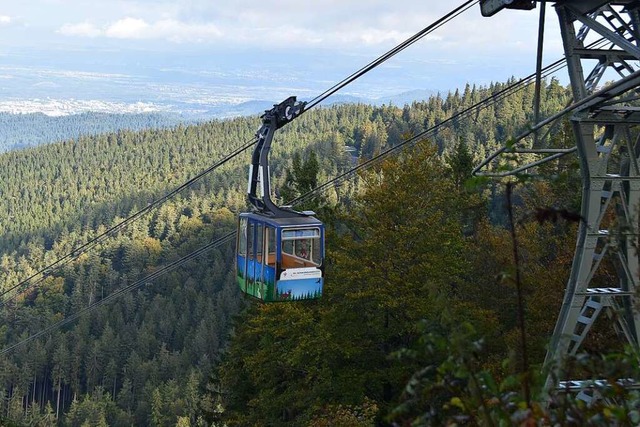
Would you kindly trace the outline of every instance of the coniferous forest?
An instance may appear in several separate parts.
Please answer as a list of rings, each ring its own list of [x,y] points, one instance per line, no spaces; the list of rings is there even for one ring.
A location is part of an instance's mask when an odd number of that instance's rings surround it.
[[[325,295],[319,300],[265,305],[242,296],[235,281],[233,240],[157,276],[153,273],[235,230],[237,213],[248,209],[245,196],[250,151],[236,157],[76,256],[74,250],[100,236],[251,140],[261,121],[256,116],[173,128],[106,133],[0,154],[0,350],[0,414],[6,425],[71,426],[288,426],[444,425],[455,419],[475,425],[473,380],[476,371],[500,381],[513,380],[514,363],[522,356],[513,272],[512,237],[507,219],[505,181],[471,179],[471,168],[533,122],[533,87],[528,87],[461,119],[449,122],[425,139],[327,189],[297,208],[313,209],[328,228]],[[515,83],[511,81],[483,87],[472,86],[405,106],[340,105],[311,110],[276,133],[271,159],[271,175],[277,201],[283,204]],[[573,255],[576,222],[543,220],[535,212],[580,211],[580,181],[576,157],[569,156],[538,169],[536,176],[514,182],[511,202],[516,214],[527,334],[527,355],[533,370],[540,368],[562,299]],[[562,109],[570,99],[569,90],[552,79],[543,85],[542,117]],[[551,147],[570,147],[574,143],[571,128],[561,122],[544,140]],[[585,346],[596,352],[622,348],[613,336],[597,329]],[[461,377],[455,393],[447,379]],[[608,265],[597,280],[606,281]]]
[[[115,131],[119,129],[137,130],[153,128],[164,128],[174,126],[181,122],[189,122],[195,120],[188,120],[180,116],[167,113],[150,113],[124,114],[89,112],[64,116],[56,116],[52,117],[41,113],[15,114],[0,112],[0,152],[17,149],[36,146],[40,144]]]

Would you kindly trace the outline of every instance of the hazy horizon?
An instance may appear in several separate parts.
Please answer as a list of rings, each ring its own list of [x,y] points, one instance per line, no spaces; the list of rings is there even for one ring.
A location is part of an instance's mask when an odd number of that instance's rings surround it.
[[[33,106],[62,102],[68,105],[90,102],[122,105],[133,110],[202,110],[254,101],[277,101],[293,95],[303,98],[312,98],[451,10],[454,6],[443,0],[429,2],[405,1],[393,5],[375,0],[364,5],[351,2],[344,4],[329,0],[304,5],[284,0],[275,1],[269,9],[256,0],[249,0],[227,5],[212,5],[202,0],[156,1],[95,1],[89,6],[78,0],[32,0],[0,7],[0,107],[27,101]],[[376,99],[416,90],[446,93],[469,84],[484,85],[530,74],[534,71],[538,12],[505,11],[491,18],[483,18],[476,5],[340,92],[342,96]],[[549,63],[561,57],[562,53],[553,13],[549,10],[545,54]]]

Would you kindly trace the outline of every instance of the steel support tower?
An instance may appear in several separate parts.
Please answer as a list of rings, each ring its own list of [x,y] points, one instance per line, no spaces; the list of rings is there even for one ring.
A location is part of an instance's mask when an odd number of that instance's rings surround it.
[[[595,321],[601,314],[609,313],[608,320],[623,339],[635,346],[639,344],[640,325],[638,241],[638,217],[640,206],[640,145],[635,127],[640,124],[640,25],[640,1],[558,0],[545,2],[553,5],[558,15],[574,102],[569,118],[574,131],[582,178],[582,221],[579,227],[575,253],[562,305],[550,344],[545,363],[560,367],[567,357],[577,352]],[[481,0],[482,15],[489,16],[505,8],[532,9],[542,1],[500,0]],[[608,284],[598,277],[599,286],[591,284],[605,256],[614,262],[617,275]]]

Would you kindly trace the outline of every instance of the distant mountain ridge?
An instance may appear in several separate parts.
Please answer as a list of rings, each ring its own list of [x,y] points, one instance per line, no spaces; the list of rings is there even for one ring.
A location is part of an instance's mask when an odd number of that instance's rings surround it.
[[[225,104],[213,105],[206,109],[186,111],[171,111],[170,106],[158,106],[157,111],[153,111],[154,105],[148,103],[149,112],[140,111],[140,105],[133,105],[128,109],[118,104],[95,101],[95,105],[100,107],[99,111],[85,111],[91,104],[84,103],[76,114],[72,103],[58,102],[64,109],[57,114],[48,103],[46,112],[33,112],[23,113],[21,109],[0,111],[0,152],[36,146],[41,144],[121,130],[136,130],[171,127],[180,124],[195,123],[215,119],[226,119],[245,116],[260,115],[282,100],[252,100],[236,104]],[[370,98],[344,94],[337,94],[327,99],[322,105],[326,106],[340,104],[366,104],[375,106],[392,105],[401,107],[416,101],[425,100],[437,92],[429,90],[415,90],[378,98]],[[38,103],[32,103],[31,107],[36,108]]]

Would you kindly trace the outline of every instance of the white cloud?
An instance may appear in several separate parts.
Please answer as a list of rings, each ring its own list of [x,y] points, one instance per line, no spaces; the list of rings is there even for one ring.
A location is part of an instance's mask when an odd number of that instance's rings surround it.
[[[98,28],[92,24],[84,22],[86,23],[72,24],[66,24],[61,27],[58,31],[60,33],[67,36],[95,37],[101,35],[102,31]]]
[[[387,25],[366,27],[360,22],[339,23],[328,28],[308,28],[300,25],[296,26],[289,23],[285,25],[264,25],[243,25],[237,21],[225,22],[222,27],[213,23],[187,22],[166,17],[152,22],[141,18],[125,17],[100,28],[90,23],[66,24],[57,31],[63,35],[81,37],[95,37],[99,36],[117,39],[146,40],[164,40],[176,43],[191,42],[207,43],[223,41],[230,44],[282,46],[323,46],[360,45],[368,46],[397,44],[414,34],[408,31],[398,31]],[[257,22],[257,16],[247,20]],[[440,39],[436,36],[428,36],[432,39]]]
[[[403,10],[411,10],[410,14],[399,12],[395,6],[384,0],[369,0],[365,2],[346,2],[342,0],[323,0],[319,2],[304,2],[289,0],[273,0],[272,7],[265,8],[260,0],[240,0],[220,3],[209,0],[134,0],[109,2],[105,0],[96,0],[91,4],[99,5],[101,10],[77,14],[78,20],[67,24],[58,30],[60,34],[77,37],[99,37],[120,40],[131,40],[141,43],[171,43],[223,44],[230,46],[311,48],[384,49],[399,43],[433,22],[451,9],[450,3],[443,0],[428,2],[413,0],[402,0]],[[432,53],[439,52],[456,55],[467,55],[470,50],[474,52],[503,52],[509,56],[508,47],[518,52],[530,45],[535,49],[535,37],[537,33],[535,14],[511,12],[489,19],[481,16],[478,7],[474,7],[426,37],[420,44]],[[81,5],[81,0],[65,0]],[[505,40],[504,33],[513,35]],[[549,31],[548,42],[554,35]],[[523,46],[515,45],[520,40]]]
[[[388,42],[400,43],[400,42],[408,38],[413,34],[409,33],[403,33],[393,30],[372,29],[368,29],[360,33],[356,37],[366,44],[373,45]]]
[[[165,19],[155,22],[149,29],[149,33],[152,38],[161,38],[177,42],[181,42],[196,41],[201,42],[215,40],[223,36],[223,32],[215,25],[210,23],[198,24],[187,23],[171,19]]]
[[[322,30],[291,26],[272,27],[238,28],[234,31],[229,27],[225,34],[232,34],[234,38],[227,40],[231,43],[250,45],[258,45],[304,47],[312,47],[316,46],[329,47],[346,46],[353,47],[390,46],[401,43],[415,34],[411,32],[384,28],[364,27],[354,23],[350,25]],[[427,35],[424,40],[438,41],[442,40],[442,36],[432,35]]]
[[[0,15],[0,26],[9,24],[12,22],[12,18],[10,16],[4,15]]]
[[[132,40],[208,43],[222,42],[230,45],[286,47],[308,47],[321,46],[327,48],[339,46],[388,46],[401,41],[437,17],[434,6],[421,6],[410,15],[399,13],[384,0],[369,0],[365,3],[337,0],[324,0],[320,2],[302,2],[290,0],[273,0],[271,7],[265,8],[261,0],[242,0],[220,3],[203,0],[134,0],[113,2],[110,10],[103,10],[108,0],[95,0],[95,4],[101,6],[101,11],[78,16],[86,22],[100,23],[97,27],[86,24],[68,24],[58,31],[65,35],[93,37],[100,36],[113,39]],[[82,0],[68,0],[80,5]]]
[[[222,36],[222,32],[215,24],[187,23],[172,19],[163,19],[150,23],[141,18],[125,17],[101,28],[89,23],[66,24],[57,31],[64,35],[82,37],[94,37],[101,36],[109,38],[126,39],[166,40],[178,43],[183,42],[203,42],[218,39]]]
[[[105,35],[108,37],[126,39],[132,39],[149,38],[149,33],[150,25],[141,19],[127,17],[109,25],[105,31]]]

